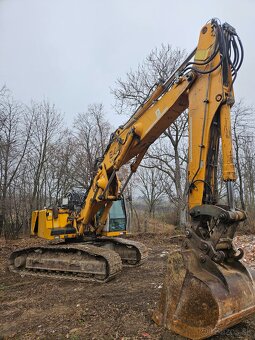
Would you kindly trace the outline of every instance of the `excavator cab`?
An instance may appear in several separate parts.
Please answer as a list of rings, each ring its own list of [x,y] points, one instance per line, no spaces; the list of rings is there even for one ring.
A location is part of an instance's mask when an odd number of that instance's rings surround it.
[[[123,235],[127,234],[130,228],[129,227],[130,218],[129,217],[127,205],[127,200],[122,197],[120,200],[114,201],[111,207],[108,218],[102,233],[105,236],[116,236]]]

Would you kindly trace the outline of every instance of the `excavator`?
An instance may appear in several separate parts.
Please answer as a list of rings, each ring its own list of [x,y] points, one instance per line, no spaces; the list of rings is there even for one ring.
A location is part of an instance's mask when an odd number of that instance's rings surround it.
[[[152,315],[153,320],[160,325],[189,339],[205,339],[238,323],[255,312],[255,301],[254,272],[242,262],[243,250],[234,248],[233,240],[239,224],[246,219],[246,213],[235,206],[234,189],[233,185],[236,179],[233,156],[231,129],[231,108],[234,103],[233,85],[243,60],[243,46],[235,29],[227,23],[221,24],[218,19],[212,19],[202,27],[197,46],[194,50],[169,78],[158,83],[151,94],[129,119],[112,134],[82,207],[78,213],[71,212],[65,216],[63,224],[74,227],[77,242],[41,247],[28,248],[15,251],[10,256],[10,269],[15,272],[39,276],[68,277],[104,282],[115,276],[122,269],[122,262],[137,265],[144,261],[147,256],[147,247],[121,238],[105,237],[102,234],[112,203],[120,198],[128,182],[137,169],[149,147],[184,111],[188,109],[189,132],[188,172],[189,186],[187,197],[190,218],[180,247],[169,255],[164,282],[159,303]],[[220,148],[222,157],[222,176],[226,186],[227,198],[224,205],[219,202],[217,189]],[[122,186],[117,175],[120,168],[128,162],[131,172]],[[57,224],[61,215],[61,211],[53,217]]]

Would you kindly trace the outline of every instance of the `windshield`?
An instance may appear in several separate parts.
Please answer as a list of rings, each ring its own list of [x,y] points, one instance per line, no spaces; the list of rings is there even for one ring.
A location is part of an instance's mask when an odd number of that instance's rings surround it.
[[[122,231],[126,230],[126,217],[124,204],[122,200],[120,200],[114,202],[111,208],[109,216],[109,230],[112,231]]]
[[[113,202],[113,204],[110,211],[110,219],[123,218],[125,218],[125,214],[122,200],[117,201]]]

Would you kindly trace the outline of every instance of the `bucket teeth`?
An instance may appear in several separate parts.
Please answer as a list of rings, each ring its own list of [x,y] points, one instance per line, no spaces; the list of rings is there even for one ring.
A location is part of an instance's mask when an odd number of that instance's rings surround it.
[[[202,339],[207,338],[217,333],[238,323],[250,315],[255,312],[255,295],[254,282],[251,273],[241,262],[237,261],[220,265],[207,258],[206,261],[201,261],[199,257],[193,249],[187,250],[179,250],[170,254],[167,266],[166,275],[162,290],[159,304],[153,315],[153,320],[158,324],[165,327],[174,332],[191,339]]]

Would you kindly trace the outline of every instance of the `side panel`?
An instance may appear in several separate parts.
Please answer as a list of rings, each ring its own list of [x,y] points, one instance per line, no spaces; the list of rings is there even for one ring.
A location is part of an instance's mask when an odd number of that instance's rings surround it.
[[[52,211],[50,210],[41,210],[39,211],[38,222],[38,236],[42,238],[49,239],[51,239],[50,234],[50,233],[53,223]]]
[[[70,238],[76,238],[76,229],[72,226],[68,220],[69,214],[65,211],[59,210],[55,215],[52,209],[46,209],[32,212],[31,227],[31,234],[48,240]]]
[[[31,221],[31,235],[37,235],[38,233],[38,220],[39,212],[40,211],[36,210],[32,212]]]

